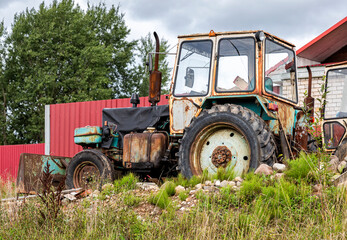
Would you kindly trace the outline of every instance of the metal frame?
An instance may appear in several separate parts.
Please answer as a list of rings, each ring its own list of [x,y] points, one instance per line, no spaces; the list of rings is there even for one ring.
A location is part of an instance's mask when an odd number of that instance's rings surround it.
[[[224,93],[232,94],[239,93],[250,93],[254,92],[257,88],[257,82],[256,84],[257,74],[257,66],[256,61],[257,63],[256,52],[256,41],[254,37],[253,36],[235,37],[226,37],[222,36],[221,38],[217,38],[217,50],[216,59],[215,74],[214,78],[215,78],[213,86],[214,86],[214,89],[213,89],[217,94]],[[219,57],[220,51],[220,43],[222,40],[231,39],[233,40],[238,39],[247,39],[245,38],[253,39],[254,41],[254,87],[252,90],[234,91],[219,91],[217,90],[218,78]]]

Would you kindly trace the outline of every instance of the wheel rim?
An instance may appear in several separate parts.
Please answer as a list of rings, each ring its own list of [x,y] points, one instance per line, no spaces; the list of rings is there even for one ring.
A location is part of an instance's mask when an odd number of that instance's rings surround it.
[[[190,165],[193,175],[201,175],[205,168],[211,174],[216,173],[219,167],[228,168],[226,169],[232,168],[237,176],[247,172],[249,168],[251,157],[251,150],[250,145],[242,130],[228,123],[216,123],[204,128],[196,137],[191,147],[190,156]]]
[[[98,183],[100,178],[100,174],[99,170],[95,164],[91,162],[87,161],[82,163],[77,166],[74,172],[73,179],[73,183],[76,188],[83,188],[87,189],[91,188]]]

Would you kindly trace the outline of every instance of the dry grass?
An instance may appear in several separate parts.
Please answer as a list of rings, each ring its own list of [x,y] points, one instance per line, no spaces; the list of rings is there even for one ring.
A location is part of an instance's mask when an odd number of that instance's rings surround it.
[[[313,176],[310,169],[304,175],[301,171],[301,180],[293,179],[296,167],[300,168],[300,161],[291,167],[288,176],[279,181],[266,177],[260,177],[250,174],[245,177],[241,191],[236,191],[231,188],[224,188],[217,193],[196,192],[195,197],[199,202],[189,211],[181,211],[178,205],[182,203],[178,196],[169,197],[171,203],[163,210],[153,213],[154,206],[148,203],[148,197],[139,197],[134,190],[114,191],[113,196],[109,189],[105,189],[110,197],[85,199],[74,203],[65,203],[56,219],[49,222],[41,222],[39,216],[40,202],[36,199],[23,203],[0,204],[0,239],[126,239],[347,239],[347,189],[336,188]],[[312,186],[318,182],[322,182],[324,186],[322,191],[318,196],[313,194]],[[140,206],[151,206],[146,214],[138,214]],[[309,161],[310,157],[305,156],[301,161]],[[127,175],[124,182],[132,182]],[[315,167],[311,171],[318,171]]]

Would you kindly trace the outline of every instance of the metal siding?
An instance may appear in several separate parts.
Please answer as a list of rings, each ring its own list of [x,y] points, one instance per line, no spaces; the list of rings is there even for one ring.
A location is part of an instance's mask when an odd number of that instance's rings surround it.
[[[17,173],[19,164],[20,153],[25,153],[44,154],[45,148],[45,144],[41,143],[42,144],[38,144],[16,145],[8,145],[0,146],[0,178],[5,179],[14,179],[17,177]]]
[[[83,102],[50,105],[51,112],[50,125],[50,155],[72,157],[77,153],[82,150],[82,147],[74,144],[73,134],[75,128],[87,126],[102,126],[102,108],[112,108],[131,107],[130,98],[125,99],[118,99]],[[140,102],[139,107],[149,106],[148,97],[140,97]],[[168,104],[168,99],[166,99],[166,95],[162,95],[159,105],[163,105]]]

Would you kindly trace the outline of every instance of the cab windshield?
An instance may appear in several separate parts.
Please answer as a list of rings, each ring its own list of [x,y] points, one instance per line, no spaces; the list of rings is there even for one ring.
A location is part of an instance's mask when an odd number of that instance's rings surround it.
[[[174,96],[202,96],[208,94],[211,63],[212,48],[213,44],[211,40],[202,40],[200,41],[191,41],[183,42],[181,45],[179,60],[177,64],[177,69],[175,82],[174,89]]]
[[[325,111],[324,115],[326,119],[339,118],[347,118],[347,68],[342,68],[340,69],[329,70],[327,73],[327,85],[326,83],[327,91],[326,100]]]

